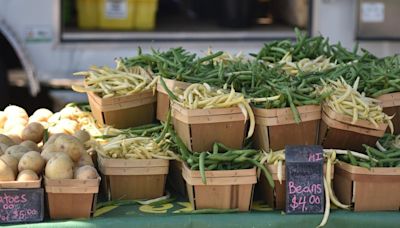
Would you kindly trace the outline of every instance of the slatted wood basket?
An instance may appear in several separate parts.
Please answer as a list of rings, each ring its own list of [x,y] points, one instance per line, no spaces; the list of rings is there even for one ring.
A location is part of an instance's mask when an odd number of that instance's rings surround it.
[[[286,145],[312,145],[316,144],[318,136],[318,130],[321,117],[321,107],[316,105],[307,105],[305,106],[301,106],[297,108],[299,112],[302,121],[300,124],[295,123],[293,114],[290,108],[270,109],[253,108],[254,114],[255,114],[256,124],[254,136],[256,146],[260,149],[267,151],[271,150],[279,150],[284,149]]]
[[[231,148],[237,149],[241,149],[243,145],[245,137],[247,125],[247,122],[243,113],[239,107],[214,109],[195,109],[193,110],[187,109],[175,103],[172,103],[172,112],[174,128],[185,144],[191,151],[199,152],[212,150],[212,147],[215,142],[219,142]]]
[[[383,136],[385,132],[388,125],[386,124],[380,124],[377,129],[373,124],[366,120],[358,120],[355,124],[351,124],[352,118],[348,116],[334,112],[330,107],[324,106],[323,108],[322,119],[319,132],[319,144],[326,148],[330,148],[350,150],[361,152],[365,151],[362,144],[373,146],[379,138]]]
[[[96,179],[82,180],[74,179],[52,180],[45,177],[44,181],[50,218],[53,219],[78,218],[89,218],[95,211],[97,198],[97,194],[99,190],[100,178]]]
[[[334,189],[337,196],[340,201],[346,204],[354,204],[354,211],[384,211],[389,210],[398,211],[400,208],[400,168],[373,168],[369,169],[348,164],[344,162],[340,162],[335,165]]]
[[[89,102],[93,115],[100,125],[111,125],[116,128],[127,128],[152,123],[155,119],[156,96],[152,90],[140,93],[122,96],[107,98],[102,98],[92,92],[87,92]]]
[[[104,188],[109,197],[110,200],[127,199],[151,199],[160,197],[164,195],[166,179],[169,167],[169,160],[161,159],[111,159],[98,155],[98,160],[100,172],[102,173],[104,181]]]
[[[165,121],[166,119],[167,114],[170,107],[170,100],[167,93],[159,82],[158,81],[157,88],[157,109],[156,118],[161,121]],[[183,82],[170,79],[163,78],[168,89],[172,90],[173,92],[175,88],[185,89],[191,84],[189,83]]]
[[[392,120],[394,127],[394,131],[395,135],[400,134],[400,92],[396,92],[398,93],[392,93],[381,96],[377,98],[382,102],[380,104],[383,108],[384,113],[385,113],[390,116],[394,115],[394,117]]]
[[[273,188],[271,187],[263,174],[262,173],[256,186],[256,192],[257,196],[267,203],[271,208],[277,209],[284,210],[286,206],[286,184],[285,165],[282,165],[282,183],[280,183],[278,177],[277,173],[278,173],[277,165],[267,165],[266,167],[271,174],[274,181],[275,187]],[[332,179],[334,174],[334,168],[332,165],[331,169]],[[324,175],[326,171],[326,165],[324,165]]]
[[[193,209],[204,209],[208,208],[223,209],[235,209],[237,208],[241,211],[249,211],[251,207],[253,195],[254,185],[257,181],[255,168],[251,169],[236,170],[210,171],[205,172],[207,184],[202,183],[201,175],[199,171],[190,170],[186,165],[184,165],[182,171],[183,178],[185,179],[188,193],[189,201],[191,202]]]

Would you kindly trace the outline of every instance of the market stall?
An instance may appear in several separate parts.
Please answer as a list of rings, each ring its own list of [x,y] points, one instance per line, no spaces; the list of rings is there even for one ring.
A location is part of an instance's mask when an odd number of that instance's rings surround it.
[[[280,226],[299,225],[324,227],[349,226],[394,227],[400,220],[400,138],[398,130],[397,94],[400,90],[400,59],[397,55],[379,58],[364,50],[349,51],[338,44],[331,44],[322,36],[310,38],[296,29],[297,39],[294,43],[288,40],[266,43],[258,53],[247,55],[210,50],[202,57],[180,47],[146,53],[139,50],[137,56],[116,59],[116,67],[94,67],[74,74],[84,78],[82,85],[71,86],[74,91],[88,94],[88,104],[71,103],[57,113],[41,108],[29,116],[23,108],[11,105],[1,112],[0,161],[1,223],[41,222],[36,225],[61,226],[118,225],[206,226]]]

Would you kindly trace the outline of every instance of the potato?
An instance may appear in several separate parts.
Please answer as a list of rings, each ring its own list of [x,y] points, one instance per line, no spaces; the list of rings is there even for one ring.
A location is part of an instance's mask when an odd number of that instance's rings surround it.
[[[83,143],[84,143],[90,140],[91,137],[89,133],[85,130],[79,130],[77,131],[72,135],[77,138]]]
[[[27,125],[28,121],[24,119],[17,117],[15,118],[8,118],[3,127],[4,131],[10,131],[14,128],[16,128],[16,126],[20,126],[25,127]]]
[[[39,174],[42,172],[46,162],[45,161],[42,157],[40,153],[35,151],[32,151],[25,153],[21,158],[18,164],[18,171],[27,170],[31,170]]]
[[[61,135],[55,139],[54,144],[56,145],[56,149],[57,151],[61,151],[66,153],[70,156],[72,160],[76,162],[80,160],[81,154],[86,151],[85,150],[83,143],[82,143],[76,138],[72,136],[68,135]]]
[[[48,161],[46,166],[45,169],[45,176],[50,179],[72,179],[73,177],[73,163],[71,159],[67,156],[54,156]]]
[[[54,143],[57,137],[58,137],[60,136],[65,134],[61,133],[57,133],[59,134],[54,134],[50,136],[44,145],[43,148],[44,149],[48,146]]]
[[[22,181],[20,182],[27,181],[32,181],[39,180],[39,177],[38,176],[34,171],[30,170],[24,170],[20,172],[17,177],[17,181]]]
[[[2,134],[0,134],[0,143],[2,143],[8,146],[12,146],[15,145],[15,142],[10,138],[6,135]]]
[[[94,179],[98,178],[98,174],[95,168],[91,166],[87,165],[80,167],[79,168],[75,170],[74,174],[74,178],[76,179],[85,180],[90,179]]]
[[[5,123],[7,119],[7,115],[2,111],[0,111],[0,129],[3,128]]]
[[[5,152],[5,154],[8,154],[14,157],[19,161],[22,156],[26,153],[30,151],[30,149],[20,145],[13,145],[15,146],[10,146]]]
[[[3,143],[0,143],[0,156],[4,154],[6,150],[9,146]]]
[[[14,157],[8,154],[5,154],[1,156],[0,159],[8,165],[13,171],[15,175],[18,173],[18,160]]]
[[[34,142],[39,143],[43,138],[45,128],[39,123],[35,122],[32,122],[25,127],[21,134],[22,141],[23,140],[30,140]]]
[[[45,108],[41,108],[37,110],[36,110],[29,119],[29,122],[47,122],[47,120],[54,114],[51,111]]]
[[[21,139],[22,131],[23,131],[25,127],[21,125],[17,125],[13,127],[13,128],[6,132],[6,135],[10,138],[17,144],[21,143],[23,140]]]
[[[58,152],[63,153],[62,151],[57,151],[56,145],[53,143],[49,143],[51,144],[45,144],[48,146],[42,150],[41,155],[46,161],[50,160],[53,155]]]
[[[55,127],[58,128],[63,129],[63,131],[70,135],[74,134],[75,132],[75,131],[79,130],[78,126],[79,127],[77,122],[73,120],[67,119],[61,119],[57,124]]]
[[[52,126],[48,128],[48,131],[49,135],[65,134],[69,134],[69,132],[64,129],[60,126],[56,125],[57,126]]]
[[[60,115],[62,119],[68,119],[72,120],[77,119],[78,116],[80,111],[77,107],[65,107],[60,111]]]
[[[10,105],[4,109],[4,112],[7,116],[9,119],[11,116],[16,117],[20,117],[24,119],[28,120],[28,115],[26,111],[22,108],[18,106],[14,105]]]
[[[93,166],[94,168],[94,164],[91,156],[86,152],[86,151],[82,153],[79,161],[74,164],[78,167],[81,167],[86,165]]]
[[[26,147],[33,151],[41,152],[39,151],[41,151],[37,144],[37,143],[34,142],[29,140],[24,140],[26,141],[20,142],[22,143],[18,144]]]
[[[0,159],[0,181],[14,181],[15,179],[15,175],[11,167],[8,166],[4,161]]]
[[[61,119],[61,115],[58,111],[57,113],[55,113],[50,117],[49,118],[47,122],[52,123],[56,123]]]

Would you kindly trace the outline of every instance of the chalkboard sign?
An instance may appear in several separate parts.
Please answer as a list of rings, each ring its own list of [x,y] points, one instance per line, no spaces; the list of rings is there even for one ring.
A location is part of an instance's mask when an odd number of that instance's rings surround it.
[[[43,220],[44,208],[44,193],[42,187],[37,189],[0,189],[0,223],[34,222],[38,222]]]
[[[316,213],[323,213],[325,204],[324,197],[323,170],[323,150],[321,146],[286,146],[285,150],[286,170],[286,212],[295,214]]]

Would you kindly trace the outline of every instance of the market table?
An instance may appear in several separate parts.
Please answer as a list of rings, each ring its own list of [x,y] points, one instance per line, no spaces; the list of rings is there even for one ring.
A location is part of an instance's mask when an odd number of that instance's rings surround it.
[[[29,224],[29,227],[124,227],[197,227],[201,228],[210,227],[228,227],[232,228],[237,227],[316,227],[320,222],[322,218],[323,214],[301,215],[288,215],[280,211],[273,211],[269,208],[257,202],[254,203],[252,212],[248,213],[208,214],[179,214],[182,210],[191,208],[189,202],[179,202],[167,203],[157,207],[152,207],[140,205],[110,206],[104,207],[96,212],[95,217],[91,219],[57,220],[46,220],[41,223]],[[335,227],[360,227],[364,228],[375,227],[400,227],[400,216],[399,212],[356,212],[332,209],[326,228]],[[9,225],[9,227],[27,227],[27,224]]]

